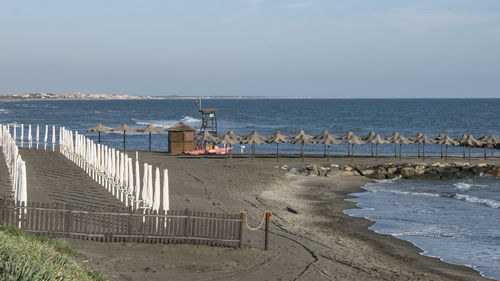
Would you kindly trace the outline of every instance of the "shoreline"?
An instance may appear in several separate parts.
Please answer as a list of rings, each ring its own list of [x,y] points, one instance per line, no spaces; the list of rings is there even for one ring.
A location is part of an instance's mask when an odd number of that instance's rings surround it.
[[[448,262],[441,256],[435,256],[426,254],[428,251],[422,248],[410,241],[403,239],[401,239],[396,236],[390,234],[386,234],[369,228],[370,226],[366,229],[379,235],[389,236],[402,241],[410,243],[413,247],[417,249],[419,255],[429,258],[436,259],[446,264],[459,266],[468,268],[478,273],[482,277],[488,280],[497,280],[490,277],[484,276],[482,272],[476,269],[471,265],[464,264],[460,264]],[[346,194],[345,193],[346,199],[354,199],[359,197],[354,194],[359,193],[368,192],[362,185],[361,187],[362,191]],[[352,215],[347,214],[344,212],[345,215],[352,217],[361,219],[366,220],[372,223],[373,226],[376,222],[364,217],[359,217]],[[363,209],[356,205],[355,206],[356,209]],[[377,181],[377,178],[372,180]],[[343,211],[349,210],[348,208]],[[353,203],[356,204],[356,202],[351,202]],[[406,180],[405,178],[401,180]],[[346,202],[350,202],[352,201],[348,201]],[[444,179],[447,180],[449,179]]]
[[[400,269],[392,274],[383,278],[387,280],[432,280],[493,280],[480,276],[478,271],[466,266],[447,263],[439,258],[421,255],[424,251],[410,242],[389,235],[377,233],[368,228],[375,223],[366,219],[347,215],[343,211],[349,209],[358,208],[354,202],[344,201],[349,198],[356,198],[352,193],[364,192],[363,185],[352,185],[334,190],[329,190],[325,185],[322,191],[317,188],[308,189],[306,194],[300,193],[293,195],[299,202],[309,201],[316,196],[325,200],[321,202],[313,202],[305,212],[311,212],[317,217],[326,219],[318,219],[310,226],[321,232],[330,234],[318,238],[327,240],[336,239],[335,243],[348,244],[353,243],[362,247],[375,248],[374,253],[382,262],[371,260],[372,264],[370,266],[377,274],[383,272],[384,266],[384,260],[389,261],[391,265]],[[317,181],[328,181],[328,180],[298,176],[291,176],[290,184],[302,189],[309,185],[318,187],[322,184]],[[352,175],[340,175],[332,177],[349,178],[365,178]],[[358,262],[363,264],[364,258],[351,261],[354,266]],[[370,254],[371,250],[365,250],[365,254]],[[367,278],[375,277],[368,274]],[[338,235],[331,235],[332,231]],[[302,187],[293,182],[298,182]],[[372,180],[367,179],[367,183]],[[363,267],[358,266],[361,270]]]

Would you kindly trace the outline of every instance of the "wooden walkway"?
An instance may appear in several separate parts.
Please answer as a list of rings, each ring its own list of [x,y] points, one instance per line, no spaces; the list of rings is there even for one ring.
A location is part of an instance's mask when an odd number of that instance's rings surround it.
[[[91,179],[83,170],[67,159],[57,151],[20,148],[20,153],[23,159],[26,163],[28,187],[28,200],[31,201],[51,203],[63,203],[96,207],[124,207],[124,204],[114,197],[103,187]]]

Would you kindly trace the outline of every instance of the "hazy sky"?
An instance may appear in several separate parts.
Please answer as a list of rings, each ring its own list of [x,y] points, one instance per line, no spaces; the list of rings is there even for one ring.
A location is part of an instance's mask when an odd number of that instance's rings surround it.
[[[43,92],[128,93],[138,95],[237,95],[347,97],[500,97],[500,0],[331,0],[287,1],[274,0],[126,1],[93,0],[79,1],[37,1],[2,1],[0,12],[0,93]]]

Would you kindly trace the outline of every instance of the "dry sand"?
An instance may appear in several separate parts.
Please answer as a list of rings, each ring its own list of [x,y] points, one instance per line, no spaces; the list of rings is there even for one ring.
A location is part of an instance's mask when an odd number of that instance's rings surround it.
[[[162,153],[140,152],[139,159],[155,166],[169,169],[171,193],[171,205],[173,209],[182,208],[230,213],[245,210],[249,212],[249,224],[257,225],[266,209],[273,212],[269,251],[263,251],[264,232],[244,230],[244,249],[219,248],[185,245],[157,245],[95,242],[70,239],[71,246],[80,254],[79,258],[83,263],[100,266],[111,280],[485,280],[476,272],[466,267],[450,265],[433,258],[420,256],[421,250],[404,241],[389,236],[377,234],[367,229],[372,223],[366,220],[343,215],[343,209],[354,208],[354,204],[344,201],[349,193],[362,191],[361,186],[368,182],[366,178],[345,173],[326,178],[317,177],[286,176],[281,165],[298,166],[311,163],[326,163],[325,159],[316,157],[308,158],[303,162],[294,157],[282,157],[278,166],[273,157],[258,157],[253,164],[245,157],[234,158],[230,167],[221,157],[197,158],[177,157]],[[26,153],[22,155],[27,158],[28,172],[32,181],[49,182],[55,175],[46,173],[39,166],[50,165],[52,169],[67,169],[70,162],[56,155],[46,156],[52,152],[35,151]],[[81,182],[85,183],[81,191],[93,193],[92,198],[103,198],[107,196],[103,188],[91,181],[86,183],[84,172],[77,170],[65,174],[65,182],[78,186]],[[331,158],[329,163],[348,164],[352,163],[350,158]],[[355,158],[354,162],[359,164],[374,163],[373,157]],[[378,163],[397,162],[393,157],[380,158]],[[402,159],[406,162],[421,162],[420,158]],[[35,185],[42,191],[48,184]],[[58,178],[52,182],[56,185],[64,179]],[[64,189],[65,184],[59,184],[56,190]],[[425,160],[431,162],[442,161],[437,158]],[[288,211],[287,207],[297,210],[297,214]],[[476,158],[474,162],[489,162]],[[463,161],[460,157],[449,161]]]

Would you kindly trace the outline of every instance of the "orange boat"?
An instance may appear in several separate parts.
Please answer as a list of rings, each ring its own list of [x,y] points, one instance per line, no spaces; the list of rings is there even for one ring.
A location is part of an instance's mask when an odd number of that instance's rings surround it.
[[[229,151],[232,150],[232,147],[228,147],[224,148],[225,147],[220,148],[217,146],[216,145],[213,149],[209,149],[208,151],[201,149],[194,150],[190,151],[185,151],[182,153],[189,155],[201,155],[210,154],[208,155],[215,154],[224,154]]]

